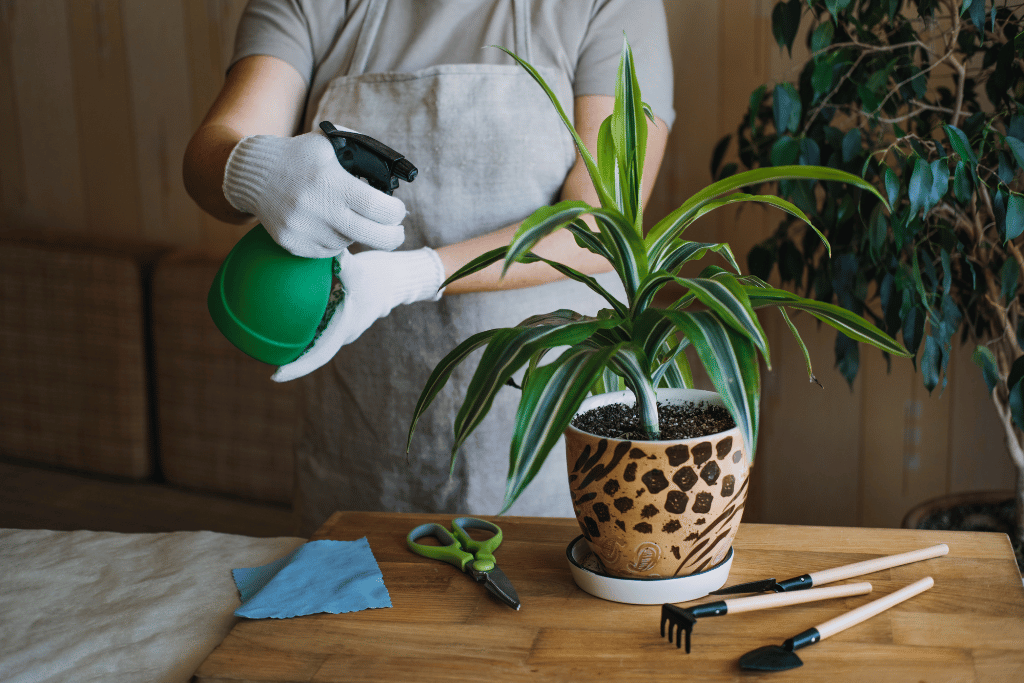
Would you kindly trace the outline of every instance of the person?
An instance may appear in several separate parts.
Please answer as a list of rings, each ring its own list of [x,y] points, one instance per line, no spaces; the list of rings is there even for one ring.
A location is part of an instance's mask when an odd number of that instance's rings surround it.
[[[556,94],[587,147],[594,151],[600,123],[613,111],[615,81],[624,33],[632,46],[641,89],[656,118],[649,128],[643,195],[649,198],[673,119],[671,66],[663,3],[655,0],[432,0],[251,0],[239,23],[235,52],[224,86],[190,142],[184,158],[184,184],[197,203],[216,218],[237,224],[258,218],[281,246],[302,257],[337,256],[345,300],[309,353],[275,371],[277,382],[301,378],[302,434],[296,446],[295,503],[301,534],[315,530],[335,509],[449,512],[492,515],[501,508],[518,391],[505,387],[450,469],[453,422],[475,365],[464,362],[418,424],[408,455],[405,442],[414,406],[430,372],[444,355],[474,332],[515,325],[530,316],[566,307],[591,315],[608,305],[582,284],[567,280],[546,264],[516,264],[500,279],[500,263],[438,290],[448,276],[485,251],[508,244],[518,224],[540,206],[571,198],[598,204],[597,195],[570,136],[542,89],[507,54],[489,45],[504,45],[536,67]],[[420,170],[390,197],[345,173],[317,126],[324,121],[376,138],[401,153]],[[572,516],[564,466],[553,456],[509,513],[542,516]],[[535,252],[597,277],[606,288],[623,296],[609,263],[578,246],[564,229],[541,241]]]

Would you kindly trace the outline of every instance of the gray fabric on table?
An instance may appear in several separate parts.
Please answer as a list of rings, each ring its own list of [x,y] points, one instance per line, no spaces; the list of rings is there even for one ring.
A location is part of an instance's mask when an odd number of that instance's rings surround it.
[[[184,683],[239,619],[231,614],[240,604],[230,569],[263,565],[290,552],[305,541],[300,538],[256,538],[203,531],[143,534],[79,531],[20,530],[2,529],[0,533],[0,679],[6,683],[111,682]]]

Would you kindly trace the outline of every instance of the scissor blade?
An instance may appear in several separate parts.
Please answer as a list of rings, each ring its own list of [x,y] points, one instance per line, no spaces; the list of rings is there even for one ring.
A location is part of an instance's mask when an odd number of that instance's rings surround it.
[[[488,591],[494,595],[505,604],[519,611],[521,604],[518,595],[507,576],[503,573],[501,569],[496,566],[488,572],[483,573],[483,578],[481,579]]]

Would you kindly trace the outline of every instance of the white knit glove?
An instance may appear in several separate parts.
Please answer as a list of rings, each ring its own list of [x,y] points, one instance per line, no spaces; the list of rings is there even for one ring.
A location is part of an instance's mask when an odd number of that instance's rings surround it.
[[[303,257],[320,258],[335,256],[353,242],[389,251],[398,247],[404,241],[404,231],[400,223],[406,215],[404,203],[397,198],[384,194],[347,172],[338,161],[330,141],[321,132],[311,132],[292,138],[263,135],[245,137],[235,147],[228,158],[223,184],[224,195],[236,209],[257,216],[274,240],[290,253]]]
[[[432,249],[425,247],[419,250],[395,252],[368,251],[353,255],[346,250],[339,255],[340,277],[345,291],[342,303],[312,347],[296,360],[279,368],[271,378],[278,382],[288,381],[307,374],[329,362],[341,347],[354,341],[378,319],[386,316],[398,305],[427,300],[438,301],[442,293],[439,289],[444,280],[444,267],[437,253]]]

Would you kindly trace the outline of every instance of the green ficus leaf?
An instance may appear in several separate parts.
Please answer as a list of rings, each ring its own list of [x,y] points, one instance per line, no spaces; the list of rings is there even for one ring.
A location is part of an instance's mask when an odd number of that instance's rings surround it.
[[[998,386],[1000,379],[997,362],[994,354],[990,349],[982,345],[978,345],[972,355],[972,360],[981,368],[984,380],[990,394]]]
[[[885,185],[890,205],[895,206],[897,200],[899,195],[900,187],[900,182],[895,173],[890,167],[886,166],[885,168],[884,175]]]
[[[964,205],[968,205],[971,199],[972,193],[970,178],[965,163],[961,160],[957,162],[954,174],[954,194],[958,202]]]
[[[1013,192],[1009,197],[1006,204],[1005,229],[1005,241],[1007,242],[1018,238],[1024,231],[1024,196]]]
[[[767,92],[767,85],[762,85],[753,91],[749,99],[748,116],[749,125],[752,136],[756,136],[756,126],[761,105]]]
[[[930,199],[933,183],[933,179],[931,167],[925,159],[917,158],[908,187],[908,193],[911,204],[911,214],[916,215],[923,211],[926,212],[931,208]]]
[[[811,50],[815,53],[822,51],[831,45],[834,36],[835,26],[829,22],[821,22],[815,29],[812,34],[811,43]]]
[[[862,147],[862,139],[860,129],[854,127],[844,135],[842,142],[842,157],[844,163],[848,163],[854,160],[860,152]],[[890,198],[890,202],[894,201]]]
[[[1014,157],[1017,161],[1017,169],[1024,169],[1024,140],[1020,140],[1015,137],[1007,135],[1004,139],[1010,148],[1010,152],[1013,153]]]
[[[791,83],[786,82],[776,85],[773,91],[773,110],[776,129],[780,134],[790,132],[794,133],[798,131],[802,114],[802,106],[799,94]]]
[[[772,13],[772,32],[780,48],[786,47],[791,54],[793,44],[799,30],[801,14],[801,0],[781,0],[776,3]]]

